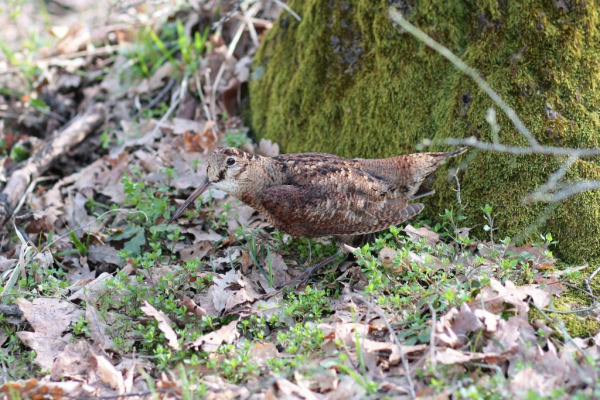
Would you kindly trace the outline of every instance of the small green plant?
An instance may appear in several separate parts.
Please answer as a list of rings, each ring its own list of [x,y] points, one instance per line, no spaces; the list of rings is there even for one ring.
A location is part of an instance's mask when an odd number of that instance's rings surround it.
[[[39,49],[45,46],[53,47],[50,41],[41,39],[38,35],[38,32],[32,32],[31,36],[22,46],[30,49],[29,51],[21,52],[14,51],[9,48],[5,41],[0,41],[0,51],[5,57],[10,65],[16,68],[21,81],[25,84],[21,92],[17,93],[5,87],[0,88],[0,93],[10,97],[21,98],[24,94],[31,98],[30,105],[34,108],[38,108],[43,105],[47,107],[44,102],[31,96],[36,95],[32,90],[34,84],[43,73],[43,71],[36,62],[36,57]],[[43,12],[43,8],[39,11]]]
[[[244,335],[247,339],[251,339],[264,340],[266,335],[268,331],[269,322],[263,316],[252,315],[248,317],[241,320],[238,326],[238,329],[242,335]]]
[[[108,129],[102,132],[99,137],[100,141],[100,145],[103,149],[107,149],[115,142],[114,135],[115,134],[111,133]]]
[[[177,69],[183,70],[184,74],[191,74],[199,68],[199,62],[206,48],[209,31],[208,26],[202,33],[198,32],[194,33],[193,39],[187,36],[183,23],[178,20],[174,22],[169,22],[161,26],[160,32],[156,32],[149,26],[139,30],[134,53],[136,60],[135,66],[139,75],[146,77],[151,77],[165,62],[169,62]]]
[[[494,230],[497,228],[494,228],[494,217],[492,205],[486,204],[485,205],[482,209],[485,219],[487,223],[483,226],[484,231],[489,232],[490,236],[490,240],[493,245],[494,243]]]
[[[85,234],[85,242],[83,242],[76,236],[75,232],[71,231],[69,233],[69,237],[70,237],[74,245],[81,256],[87,256],[89,250],[90,238],[91,235],[88,233]]]
[[[183,365],[179,365],[175,372],[177,375],[178,381],[180,385],[181,396],[182,400],[192,400],[206,397],[207,391],[207,387],[203,380],[200,376],[200,372],[198,370],[191,368],[187,368]],[[197,354],[192,354],[191,358],[197,359]],[[192,366],[199,365],[197,364],[189,364]]]
[[[325,315],[330,312],[327,299],[328,295],[325,290],[314,289],[309,286],[307,286],[304,292],[298,294],[290,293],[289,297],[283,310],[284,314],[290,317],[295,321],[317,321]]]
[[[24,161],[29,158],[29,151],[18,143],[11,148],[9,157],[16,162],[20,162]]]
[[[456,216],[453,209],[445,209],[444,213],[439,215],[442,221],[441,227],[446,231],[442,233],[442,237],[446,237],[452,240],[456,240],[459,236],[461,226],[459,224],[467,218],[459,212]]]
[[[340,362],[328,362],[323,365],[326,367],[335,368],[348,375],[359,385],[364,389],[367,395],[372,396],[378,392],[379,386],[377,382],[370,379],[364,366],[364,360],[362,360],[362,351],[357,347],[359,358],[359,367],[361,370],[360,374],[348,365],[347,360],[348,356],[344,353],[340,353]]]
[[[142,181],[140,176],[136,178],[127,175],[121,180],[124,186],[125,200],[125,204],[135,208],[143,213],[130,214],[130,218],[135,222],[146,227],[157,226],[156,221],[160,216],[166,219],[169,217],[168,198],[167,194],[168,188],[157,188],[148,186]],[[139,176],[139,171],[134,170],[133,173]]]
[[[250,235],[246,235],[243,231],[241,234],[247,244],[247,251],[254,264],[265,278],[271,287],[275,285],[274,281],[275,275],[273,270],[271,252],[269,247],[262,244],[264,243],[258,243],[256,232],[252,232]],[[266,266],[258,260],[262,259],[264,253],[266,253],[265,259],[266,261]]]
[[[89,329],[88,322],[84,316],[80,315],[77,321],[73,324],[72,328],[73,330],[73,334],[77,336],[90,337],[90,333]]]
[[[209,32],[209,27],[206,27],[201,35],[199,31],[195,31],[193,41],[186,35],[183,23],[181,21],[177,21],[176,30],[177,28],[177,41],[181,56],[181,62],[185,67],[187,72],[191,74],[199,68],[199,60],[205,49]]]
[[[287,331],[279,332],[277,336],[277,343],[283,347],[288,354],[307,355],[319,350],[324,340],[324,335],[321,329],[319,329],[313,322],[297,323]]]
[[[248,135],[244,132],[240,130],[236,129],[237,130],[228,130],[224,139],[223,140],[226,145],[230,147],[234,147],[239,148],[243,147],[246,143],[250,142]]]
[[[231,345],[221,345],[216,353],[217,357],[209,357],[206,364],[208,368],[218,372],[223,378],[235,383],[239,383],[247,381],[258,374],[259,370],[258,366],[250,361],[252,360],[250,352],[252,344],[248,341],[244,341],[241,348],[236,349]]]
[[[172,181],[175,176],[176,178],[175,168],[171,167],[166,167],[165,166],[164,171],[167,176],[167,185],[169,185],[170,186]]]
[[[199,158],[195,158],[192,162],[192,169],[197,172],[198,172],[198,166],[200,165],[201,161]]]
[[[0,316],[0,328],[3,334],[8,338],[2,346],[2,351],[0,351],[0,366],[7,374],[8,378],[12,380],[27,379],[36,374],[37,368],[34,363],[35,357],[35,352],[27,348],[21,341],[16,334],[17,326],[7,324],[4,316]]]

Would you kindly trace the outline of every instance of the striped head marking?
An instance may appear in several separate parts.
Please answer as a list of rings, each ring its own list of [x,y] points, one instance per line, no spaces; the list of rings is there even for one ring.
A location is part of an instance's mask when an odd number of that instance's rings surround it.
[[[207,173],[209,181],[217,188],[234,195],[239,186],[239,182],[244,180],[247,170],[248,164],[255,156],[232,147],[219,147],[213,151],[209,159],[208,164]]]

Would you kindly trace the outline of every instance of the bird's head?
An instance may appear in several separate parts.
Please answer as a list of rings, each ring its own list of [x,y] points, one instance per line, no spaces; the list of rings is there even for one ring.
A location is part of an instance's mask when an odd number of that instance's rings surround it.
[[[244,181],[248,173],[248,163],[256,156],[231,147],[221,147],[214,150],[210,157],[208,162],[207,173],[208,179],[215,187],[235,196],[241,182]]]
[[[247,168],[250,161],[256,156],[231,147],[219,147],[213,151],[208,161],[207,176],[201,184],[176,211],[168,223],[170,223],[181,215],[186,208],[191,204],[212,184],[217,188],[235,196],[239,195],[240,185],[248,176]]]

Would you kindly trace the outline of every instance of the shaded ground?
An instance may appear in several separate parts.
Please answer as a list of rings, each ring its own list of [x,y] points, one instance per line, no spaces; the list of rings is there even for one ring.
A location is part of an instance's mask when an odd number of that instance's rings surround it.
[[[176,8],[158,3],[107,8],[106,21],[95,24],[78,13],[82,28],[57,40],[49,37],[45,50],[34,47],[28,61],[24,50],[13,43],[2,62],[2,176],[8,187],[23,187],[22,206],[2,229],[0,264],[3,289],[0,340],[1,392],[23,398],[44,393],[82,398],[123,394],[169,398],[342,398],[389,397],[484,398],[599,396],[597,361],[600,357],[597,305],[598,280],[592,268],[559,268],[549,249],[553,239],[548,235],[538,244],[516,248],[509,241],[471,239],[458,211],[446,210],[437,224],[422,220],[383,232],[349,258],[330,264],[306,286],[270,296],[277,286],[301,274],[305,267],[337,252],[331,241],[294,240],[269,226],[258,213],[222,192],[213,189],[173,226],[165,223],[177,205],[203,178],[209,149],[220,142],[265,155],[277,155],[278,146],[267,141],[251,144],[239,114],[250,63],[260,35],[280,10],[278,2],[241,2],[239,8],[211,2]],[[91,111],[102,117],[101,127],[91,127],[85,140],[68,144],[57,159],[36,169],[37,181],[11,186],[19,172],[36,160],[39,149],[59,143],[69,129],[66,122]],[[493,228],[494,209],[481,212],[481,223]],[[94,25],[104,33],[86,37],[80,32]],[[49,15],[50,26],[64,20]]]

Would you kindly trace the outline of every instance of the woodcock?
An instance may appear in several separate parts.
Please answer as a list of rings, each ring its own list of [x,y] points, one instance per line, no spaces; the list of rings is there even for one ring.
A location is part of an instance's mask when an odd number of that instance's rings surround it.
[[[424,207],[421,203],[408,203],[412,200],[434,192],[421,190],[421,185],[425,178],[433,173],[447,158],[462,154],[466,149],[446,153],[438,152],[409,154],[385,159],[348,159],[329,154],[313,153],[287,154],[274,157],[265,157],[244,152],[235,148],[223,147],[214,150],[209,159],[206,179],[178,209],[168,223],[179,217],[184,210],[211,185],[234,196],[263,214],[269,223],[292,236],[314,237],[336,235],[352,235],[376,232],[401,223],[421,212]]]

